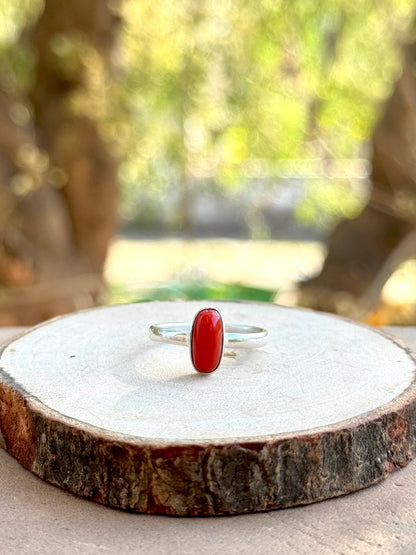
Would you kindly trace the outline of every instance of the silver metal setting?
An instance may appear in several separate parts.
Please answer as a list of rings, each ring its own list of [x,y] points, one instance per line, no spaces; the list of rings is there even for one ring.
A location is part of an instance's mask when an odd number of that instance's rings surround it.
[[[251,325],[238,324],[224,324],[224,348],[256,348],[266,345],[268,332],[265,328]],[[190,336],[193,323],[176,322],[178,323],[162,323],[154,324],[149,327],[149,337],[154,341],[186,346],[190,347]]]

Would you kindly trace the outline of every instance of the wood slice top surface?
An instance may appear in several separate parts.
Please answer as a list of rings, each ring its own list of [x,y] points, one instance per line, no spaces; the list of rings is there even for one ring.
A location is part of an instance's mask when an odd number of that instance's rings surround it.
[[[368,413],[400,396],[415,379],[415,363],[406,350],[376,331],[357,324],[320,313],[274,306],[233,303],[215,303],[226,323],[245,323],[267,327],[269,334],[267,345],[259,349],[239,349],[235,359],[223,358],[220,368],[210,375],[197,374],[192,368],[188,348],[150,341],[148,335],[149,324],[161,322],[191,321],[202,304],[191,303],[146,303],[91,310],[56,319],[35,329],[10,344],[1,355],[1,365],[25,390],[51,409],[65,416],[111,432],[170,442],[240,438],[253,438],[297,432],[328,426]]]
[[[406,347],[373,329],[323,313],[264,304],[224,302],[156,302],[92,309],[52,320],[34,328],[5,347],[0,358],[0,442],[21,464],[45,480],[105,504],[139,512],[190,515],[232,514],[308,503],[350,492],[375,483],[411,460],[416,455],[416,405],[415,360]],[[187,347],[152,342],[147,334],[150,324],[169,322],[191,322],[198,310],[209,305],[219,309],[226,324],[248,324],[267,328],[269,333],[267,345],[258,349],[236,349],[236,358],[223,358],[219,369],[209,375],[194,372]]]

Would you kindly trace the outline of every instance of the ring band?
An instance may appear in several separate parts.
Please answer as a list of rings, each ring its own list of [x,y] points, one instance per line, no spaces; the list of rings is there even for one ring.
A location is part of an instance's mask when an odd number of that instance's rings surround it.
[[[241,324],[224,325],[220,314],[215,308],[208,308],[198,311],[192,323],[166,323],[154,324],[149,327],[149,337],[154,341],[164,342],[176,345],[190,346],[192,364],[197,372],[210,373],[217,369],[223,356],[234,356],[234,353],[225,352],[224,348],[258,348],[265,344],[268,333],[266,329],[257,326]]]

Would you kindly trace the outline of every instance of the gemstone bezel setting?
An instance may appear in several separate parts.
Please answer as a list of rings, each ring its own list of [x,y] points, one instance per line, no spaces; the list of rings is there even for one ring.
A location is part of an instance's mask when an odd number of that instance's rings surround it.
[[[219,367],[223,354],[225,337],[223,320],[218,310],[211,308],[206,308],[199,311],[194,318],[190,333],[190,351],[191,361],[196,371],[204,374],[211,373]]]

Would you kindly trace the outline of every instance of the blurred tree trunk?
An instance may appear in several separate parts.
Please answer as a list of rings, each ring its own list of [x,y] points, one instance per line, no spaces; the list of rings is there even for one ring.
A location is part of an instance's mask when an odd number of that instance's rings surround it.
[[[299,304],[322,310],[334,312],[355,317],[362,317],[378,303],[382,287],[390,275],[401,261],[416,255],[416,237],[410,232],[416,228],[416,74],[416,44],[410,44],[405,50],[403,70],[390,99],[386,102],[381,118],[372,136],[372,171],[371,175],[372,191],[367,205],[356,219],[342,221],[329,238],[327,256],[321,273],[316,277],[300,285]]]
[[[0,211],[2,215],[0,233],[0,324],[16,325],[31,324],[55,315],[94,305],[99,298],[102,287],[102,274],[107,248],[116,226],[117,191],[116,186],[116,163],[102,139],[92,117],[75,113],[70,104],[71,96],[86,88],[86,74],[81,60],[73,59],[72,65],[62,64],[54,51],[54,44],[81,40],[94,49],[105,65],[110,65],[118,19],[103,0],[72,0],[68,2],[46,0],[44,11],[33,28],[27,31],[26,36],[36,52],[37,60],[33,85],[29,95],[33,110],[33,121],[27,126],[17,125],[9,115],[14,101],[3,94],[0,100]]]

